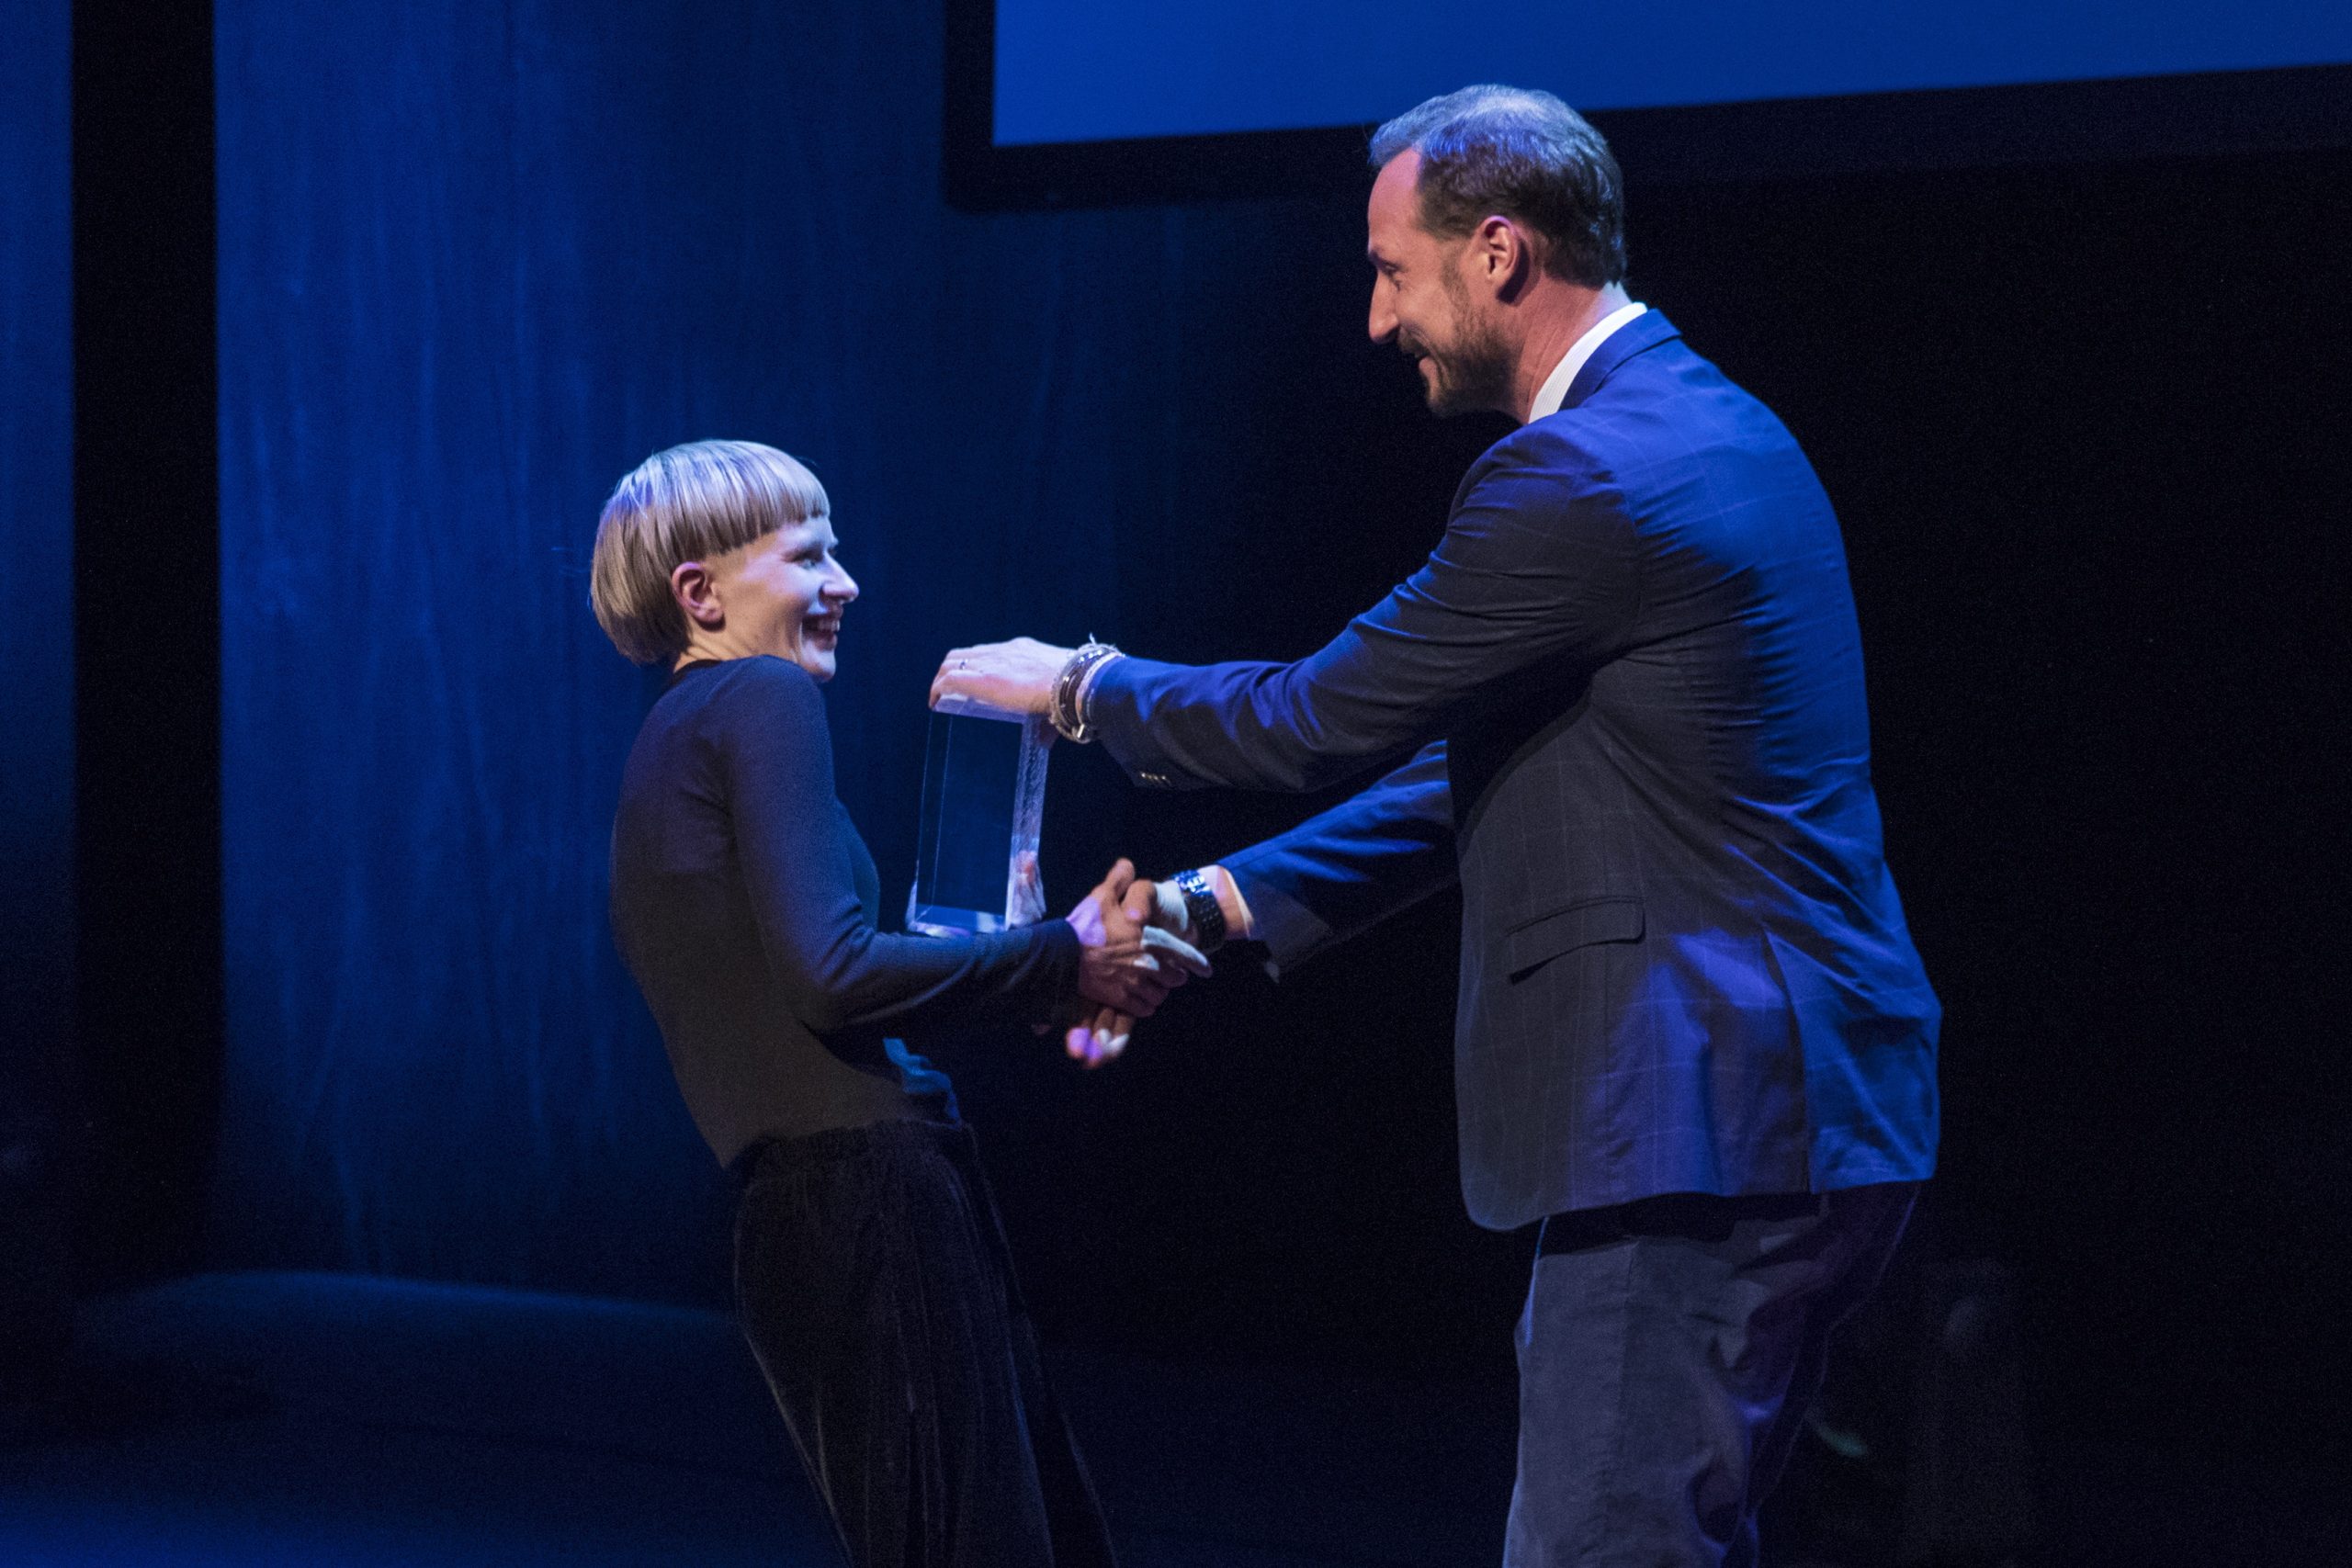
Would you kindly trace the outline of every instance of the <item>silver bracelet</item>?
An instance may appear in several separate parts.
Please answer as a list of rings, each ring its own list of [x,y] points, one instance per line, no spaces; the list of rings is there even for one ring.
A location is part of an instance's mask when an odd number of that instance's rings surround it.
[[[1088,743],[1095,733],[1086,719],[1080,694],[1091,684],[1089,677],[1103,664],[1122,655],[1116,648],[1091,639],[1070,656],[1057,674],[1049,692],[1047,717],[1058,734],[1076,743]]]

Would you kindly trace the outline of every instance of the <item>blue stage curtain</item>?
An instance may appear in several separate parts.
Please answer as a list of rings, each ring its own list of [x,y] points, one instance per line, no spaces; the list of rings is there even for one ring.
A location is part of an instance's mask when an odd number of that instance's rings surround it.
[[[630,670],[603,639],[586,607],[588,544],[605,493],[642,456],[690,437],[756,437],[804,457],[830,488],[846,560],[864,584],[831,699],[842,791],[900,897],[910,862],[928,674],[948,644],[1023,630],[1070,638],[1119,630],[1115,528],[1142,518],[1178,531],[1203,493],[1198,433],[1127,412],[1166,399],[1184,333],[1211,345],[1249,326],[1203,327],[1185,257],[1235,220],[1217,212],[958,216],[938,197],[942,18],[937,0],[859,4],[427,3],[322,7],[220,0],[219,24],[224,835],[230,1042],[213,1243],[217,1258],[696,1300],[720,1292],[726,1193],[680,1107],[657,1036],[610,945],[605,913],[608,826],[622,760],[661,677]]]
[[[72,1007],[74,733],[73,728],[71,257],[69,230],[69,6],[61,0],[28,0],[12,7],[0,62],[0,671],[6,674],[0,711],[0,1340],[64,1291],[60,1236],[61,1109]]]

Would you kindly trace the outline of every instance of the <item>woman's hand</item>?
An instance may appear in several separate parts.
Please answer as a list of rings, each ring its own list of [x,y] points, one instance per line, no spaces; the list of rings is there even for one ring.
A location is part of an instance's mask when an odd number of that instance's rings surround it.
[[[1135,1020],[1151,1015],[1172,989],[1191,976],[1206,976],[1212,971],[1204,957],[1174,934],[1145,923],[1158,901],[1153,884],[1136,882],[1132,863],[1123,858],[1069,917],[1083,946],[1079,987],[1080,995],[1107,1011],[1109,1018],[1097,1015],[1096,1025],[1073,1028],[1067,1032],[1066,1045],[1070,1055],[1092,1066],[1117,1055]]]
[[[1046,917],[1046,898],[1037,853],[1034,852],[1023,852],[1014,857],[1009,902],[1008,923],[1015,927],[1035,924]]]
[[[1091,1069],[1116,1057],[1125,1049],[1136,1023],[1135,1018],[1110,1006],[1091,1006],[1080,1001],[1078,1011],[1079,1024],[1065,1031],[1066,1051],[1073,1058]],[[1130,919],[1166,930],[1175,929],[1165,917],[1167,897],[1173,894],[1167,885],[1138,880],[1132,884],[1121,905]],[[1178,896],[1179,918],[1182,901]]]

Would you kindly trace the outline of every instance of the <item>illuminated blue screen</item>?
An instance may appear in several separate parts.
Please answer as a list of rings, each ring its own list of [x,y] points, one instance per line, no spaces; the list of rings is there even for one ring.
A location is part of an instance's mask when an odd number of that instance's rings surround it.
[[[1499,21],[1493,13],[1426,0],[998,0],[994,140],[1003,145],[1353,125],[1381,120],[1435,93],[1486,80],[1552,90],[1578,108],[1606,109],[2352,62],[2352,5],[2305,0],[1693,0],[1519,6]]]

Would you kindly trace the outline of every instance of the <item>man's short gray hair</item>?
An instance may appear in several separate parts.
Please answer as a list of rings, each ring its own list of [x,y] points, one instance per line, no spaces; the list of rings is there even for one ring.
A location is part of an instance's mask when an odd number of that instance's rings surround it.
[[[1371,162],[1377,170],[1408,149],[1422,158],[1416,184],[1423,227],[1448,239],[1467,235],[1488,216],[1503,215],[1524,224],[1537,234],[1545,270],[1593,288],[1623,281],[1626,268],[1621,173],[1601,135],[1570,107],[1549,93],[1482,84],[1434,97],[1380,126],[1371,143]]]

